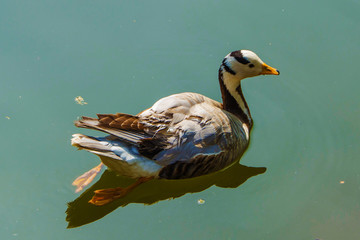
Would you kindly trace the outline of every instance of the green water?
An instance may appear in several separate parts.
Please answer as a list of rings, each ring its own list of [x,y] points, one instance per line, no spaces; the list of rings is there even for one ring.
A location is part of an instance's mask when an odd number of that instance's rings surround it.
[[[1,158],[0,239],[7,239],[274,239],[320,239],[325,240],[360,239],[360,173],[360,127],[358,64],[360,33],[360,2],[356,0],[334,1],[263,1],[20,1],[3,0],[0,9],[0,153]],[[256,52],[265,62],[281,71],[281,76],[263,76],[243,81],[243,90],[255,122],[250,146],[240,163],[251,168],[237,166],[220,176],[212,176],[191,182],[153,185],[143,188],[144,194],[102,209],[95,209],[80,201],[89,198],[89,191],[74,202],[73,221],[77,224],[100,219],[78,228],[66,229],[66,204],[78,198],[71,183],[78,176],[99,163],[96,156],[70,146],[71,133],[91,133],[74,127],[73,122],[78,116],[120,112],[135,114],[150,106],[158,99],[173,93],[188,91],[198,92],[217,100],[221,99],[217,78],[217,70],[224,56],[229,52],[238,49],[250,49]],[[105,184],[126,184],[128,179],[116,178],[106,171],[101,179],[110,178]],[[149,206],[133,202],[153,202],[173,196],[178,197],[172,200],[164,200]],[[88,104],[79,106],[73,99],[81,95]],[[199,199],[205,200],[204,204],[197,204]],[[152,196],[152,190],[159,195]]]

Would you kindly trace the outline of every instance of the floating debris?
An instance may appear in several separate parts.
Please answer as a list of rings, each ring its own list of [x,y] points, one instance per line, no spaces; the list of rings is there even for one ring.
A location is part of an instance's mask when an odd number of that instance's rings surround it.
[[[343,184],[346,182],[343,180],[342,180],[338,183]]]
[[[83,105],[88,104],[88,103],[84,101],[83,97],[79,96],[78,95],[75,99],[75,100],[78,104]]]
[[[10,120],[10,117],[8,116],[4,117],[9,120]]]
[[[205,202],[206,201],[202,199],[198,199],[197,203],[200,205],[204,204]]]

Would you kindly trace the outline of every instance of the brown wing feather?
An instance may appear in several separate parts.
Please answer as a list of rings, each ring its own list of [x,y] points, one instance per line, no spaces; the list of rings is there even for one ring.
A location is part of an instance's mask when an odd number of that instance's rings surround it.
[[[115,128],[123,130],[139,131],[143,131],[144,130],[144,126],[139,120],[139,118],[140,117],[122,113],[118,113],[116,114],[97,114],[99,122],[101,123],[101,126]]]
[[[75,121],[75,125],[78,127],[92,129],[102,131],[125,140],[132,144],[136,144],[140,140],[151,136],[143,130],[145,126],[139,122],[138,117],[126,114],[98,114],[98,118],[94,118],[88,117],[83,116],[80,120]]]
[[[145,126],[139,121],[139,117],[121,113],[115,114],[97,114],[98,119],[83,116],[80,120],[75,122],[76,127],[89,128],[106,132],[113,135],[113,139],[118,137],[132,144],[136,145],[138,149],[140,154],[151,159],[158,153],[167,148],[169,145],[166,138],[162,137],[160,133],[156,135],[149,135],[145,130]],[[150,128],[146,127],[147,131]]]

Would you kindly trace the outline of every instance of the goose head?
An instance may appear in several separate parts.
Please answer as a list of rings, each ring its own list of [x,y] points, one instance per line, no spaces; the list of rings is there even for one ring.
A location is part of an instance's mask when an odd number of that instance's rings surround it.
[[[247,50],[239,50],[229,53],[223,60],[219,70],[219,79],[223,102],[224,109],[238,116],[244,123],[247,129],[251,129],[253,123],[248,105],[245,100],[241,87],[241,80],[245,78],[254,77],[260,75],[279,75],[280,72],[264,63],[254,52]]]
[[[242,79],[255,76],[262,75],[278,75],[281,73],[274,68],[271,67],[266,64],[253,52],[249,50],[237,50],[239,51],[234,51],[228,54],[224,59],[221,66],[220,70],[228,73],[237,79]]]

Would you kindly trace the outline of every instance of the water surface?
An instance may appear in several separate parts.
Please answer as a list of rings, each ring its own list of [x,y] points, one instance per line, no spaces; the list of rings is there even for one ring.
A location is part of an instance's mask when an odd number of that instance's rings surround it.
[[[360,30],[359,18],[360,2],[356,0],[336,1],[226,1],[104,1],[5,1],[0,9],[0,101],[1,157],[0,180],[2,195],[0,202],[0,235],[2,239],[117,239],[121,236],[131,239],[332,239],[360,239],[359,223],[360,219],[359,156],[360,128],[358,65]],[[79,228],[67,229],[66,215],[67,203],[79,198],[70,183],[80,174],[98,164],[97,157],[69,146],[71,134],[78,132],[72,123],[78,116],[120,112],[135,114],[150,106],[158,99],[173,93],[188,91],[198,92],[217,100],[221,100],[217,77],[218,68],[224,56],[229,52],[238,49],[252,49],[266,62],[281,71],[280,77],[264,76],[243,81],[243,90],[255,122],[250,147],[239,163],[252,167],[267,167],[266,172],[249,178],[235,189],[215,186],[170,200],[164,200],[149,206],[137,202],[118,208],[99,220]],[[79,106],[73,99],[81,95],[88,104]],[[205,200],[205,204],[198,204],[199,199]]]

